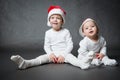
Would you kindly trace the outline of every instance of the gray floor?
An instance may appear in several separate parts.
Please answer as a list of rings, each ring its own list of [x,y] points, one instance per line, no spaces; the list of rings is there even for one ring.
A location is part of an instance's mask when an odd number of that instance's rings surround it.
[[[108,67],[102,66],[93,68],[86,70],[81,70],[80,68],[72,66],[73,65],[67,64],[46,64],[39,66],[29,68],[25,70],[19,70],[15,64],[10,60],[10,56],[14,54],[18,54],[22,56],[27,59],[29,59],[37,57],[39,54],[39,52],[0,52],[0,63],[1,61],[0,68],[1,66],[0,71],[0,79],[3,80],[119,80],[120,78],[120,67],[118,63],[118,66],[114,67],[106,66]],[[120,58],[116,58],[117,61],[120,62],[119,59]]]

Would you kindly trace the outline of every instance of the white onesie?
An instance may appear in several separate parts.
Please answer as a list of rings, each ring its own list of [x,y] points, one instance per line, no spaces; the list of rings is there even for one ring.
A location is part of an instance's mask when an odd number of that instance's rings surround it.
[[[106,42],[102,36],[99,36],[99,38],[97,42],[92,41],[92,40],[87,37],[84,37],[84,39],[80,41],[79,46],[80,44],[80,48],[78,50],[78,54],[79,52],[78,57],[79,59],[85,61],[90,62],[92,64],[97,66],[101,64],[102,63],[105,65],[113,65],[111,66],[116,65],[116,60],[112,59],[109,59],[106,53]],[[94,57],[96,53],[101,53],[105,55],[101,61],[98,59],[93,59],[93,57]]]

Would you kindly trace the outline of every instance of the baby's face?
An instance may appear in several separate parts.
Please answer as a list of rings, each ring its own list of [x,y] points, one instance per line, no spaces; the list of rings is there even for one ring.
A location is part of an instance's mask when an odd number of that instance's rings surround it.
[[[95,37],[98,33],[98,29],[96,25],[93,21],[90,21],[86,22],[83,26],[83,32],[85,36],[90,37]]]
[[[63,22],[63,20],[61,16],[57,14],[55,14],[51,16],[49,20],[51,25],[54,30],[59,31],[61,29]]]

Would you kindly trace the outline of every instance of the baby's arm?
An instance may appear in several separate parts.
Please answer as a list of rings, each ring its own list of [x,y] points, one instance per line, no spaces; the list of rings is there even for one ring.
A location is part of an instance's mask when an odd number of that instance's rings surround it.
[[[69,31],[67,29],[66,34],[67,32],[66,37],[66,44],[67,46],[65,50],[65,54],[71,53],[71,52],[73,48],[73,43],[71,35]]]
[[[103,38],[103,45],[100,51],[100,53],[96,53],[96,58],[100,59],[101,60],[106,54],[106,40],[105,42]]]
[[[47,54],[49,54],[53,53],[50,46],[50,40],[49,36],[50,36],[46,31],[45,36],[44,45],[44,49]]]
[[[52,51],[50,45],[50,40],[49,36],[50,36],[46,31],[45,35],[44,48],[45,51],[48,55],[50,60],[55,63],[57,62],[57,58]]]
[[[106,48],[107,50],[106,45],[106,40],[105,42],[104,40],[103,45],[100,51],[100,55],[99,56],[101,60],[106,54]]]
[[[78,54],[79,52],[78,57],[84,56],[88,56],[87,55],[90,51],[89,52],[87,48],[88,44],[87,46],[87,40],[86,42],[83,38],[83,40],[81,40],[79,44],[80,48],[78,50]]]

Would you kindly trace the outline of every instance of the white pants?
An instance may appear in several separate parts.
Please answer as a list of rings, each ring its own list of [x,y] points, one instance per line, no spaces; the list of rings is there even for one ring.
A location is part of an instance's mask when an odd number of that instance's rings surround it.
[[[45,63],[49,63],[52,61],[49,59],[49,55],[47,54],[39,56],[38,57],[34,59],[28,60],[23,59],[22,65],[21,63],[19,66],[20,69],[24,69],[30,67],[40,65]],[[70,53],[65,55],[61,54],[63,52],[60,52],[60,54],[56,52],[53,53],[58,57],[60,55],[62,55],[65,59],[64,63],[65,61],[65,63],[69,63],[73,65],[84,69],[85,68],[87,67],[85,66],[86,67],[82,67],[82,65],[79,60],[80,59],[78,59]]]

